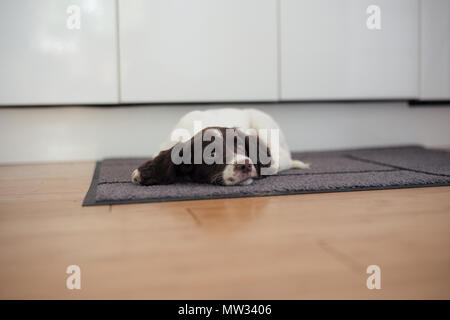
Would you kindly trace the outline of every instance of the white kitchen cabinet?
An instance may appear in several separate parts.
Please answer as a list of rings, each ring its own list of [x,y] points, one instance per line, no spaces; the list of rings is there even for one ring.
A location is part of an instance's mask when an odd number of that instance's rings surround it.
[[[115,2],[110,0],[2,0],[0,4],[0,105],[9,105],[112,103],[118,103],[118,79],[116,35],[116,11]]]
[[[423,100],[450,100],[450,0],[421,0],[421,79],[420,98]]]
[[[418,64],[418,51],[419,13],[417,0],[339,0],[280,0],[281,46],[281,98],[285,100],[386,99],[417,98],[419,93]],[[371,5],[376,5],[380,10],[380,29],[369,29],[366,23],[368,18],[373,16]]]
[[[277,100],[277,0],[119,0],[121,102],[182,102],[249,101]]]

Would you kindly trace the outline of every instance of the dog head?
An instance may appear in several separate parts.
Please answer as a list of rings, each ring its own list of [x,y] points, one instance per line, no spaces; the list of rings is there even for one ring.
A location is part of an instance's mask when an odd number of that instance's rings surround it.
[[[270,166],[272,161],[269,148],[255,135],[249,135],[236,128],[210,127],[202,130],[189,140],[185,142],[179,143],[170,149],[162,151],[154,158],[144,163],[132,172],[132,182],[144,185],[169,184],[185,180],[194,182],[224,185],[251,184],[254,178],[261,177],[261,169]]]

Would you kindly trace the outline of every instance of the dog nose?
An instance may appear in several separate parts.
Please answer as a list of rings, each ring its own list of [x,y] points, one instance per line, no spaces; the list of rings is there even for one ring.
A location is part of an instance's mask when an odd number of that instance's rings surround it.
[[[236,165],[236,169],[244,173],[247,173],[252,171],[252,165],[251,163],[247,158],[243,164],[238,164]]]
[[[141,179],[140,173],[138,169],[136,169],[132,172],[131,177],[131,181],[134,183],[140,183]]]

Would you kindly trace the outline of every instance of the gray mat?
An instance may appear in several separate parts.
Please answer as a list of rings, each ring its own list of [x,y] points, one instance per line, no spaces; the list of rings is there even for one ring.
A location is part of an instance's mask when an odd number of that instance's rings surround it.
[[[293,153],[293,158],[302,160],[311,164],[311,170],[291,170],[285,171],[276,176],[271,176],[257,180],[249,186],[215,186],[206,184],[182,183],[170,185],[148,186],[138,186],[131,183],[130,178],[132,170],[139,166],[145,159],[108,159],[98,162],[95,171],[91,186],[84,200],[83,206],[129,203],[152,202],[247,197],[327,192],[403,188],[450,185],[450,152],[426,149],[419,146],[404,146],[398,147],[344,150],[340,151],[308,152]]]

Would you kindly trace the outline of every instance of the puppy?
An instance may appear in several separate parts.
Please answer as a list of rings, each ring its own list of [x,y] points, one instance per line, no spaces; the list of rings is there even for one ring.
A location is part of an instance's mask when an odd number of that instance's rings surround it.
[[[247,185],[252,183],[253,179],[271,175],[290,168],[307,169],[309,165],[297,160],[292,160],[288,146],[278,125],[270,116],[256,109],[246,109],[242,110],[230,108],[191,112],[182,117],[171,133],[171,138],[162,145],[154,158],[144,163],[132,172],[131,181],[143,185],[169,184],[181,181],[188,181],[224,185]]]

